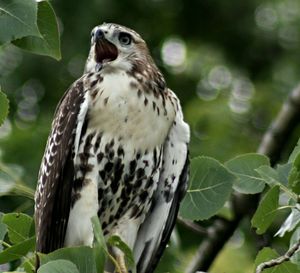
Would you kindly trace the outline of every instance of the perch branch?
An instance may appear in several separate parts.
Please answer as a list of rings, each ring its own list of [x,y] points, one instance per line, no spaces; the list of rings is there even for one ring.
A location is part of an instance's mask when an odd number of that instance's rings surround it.
[[[264,262],[259,265],[256,270],[256,273],[262,273],[263,270],[269,268],[279,265],[286,261],[289,261],[292,256],[299,250],[300,244],[300,240],[294,244],[285,254],[275,259],[269,260],[271,261]]]
[[[259,194],[253,195],[247,195],[235,193],[232,198],[233,209],[234,217],[231,221],[219,220],[211,226],[209,234],[216,234],[213,236],[207,236],[200,245],[197,250],[195,255],[185,271],[185,273],[193,273],[200,270],[207,271],[218,254],[226,243],[231,237],[239,225],[240,221],[247,216],[253,214],[257,207],[259,200]],[[300,85],[293,90],[287,100],[283,105],[279,113],[264,136],[258,150],[258,152],[269,157],[272,165],[275,165],[278,161],[285,147],[287,140],[300,122]]]

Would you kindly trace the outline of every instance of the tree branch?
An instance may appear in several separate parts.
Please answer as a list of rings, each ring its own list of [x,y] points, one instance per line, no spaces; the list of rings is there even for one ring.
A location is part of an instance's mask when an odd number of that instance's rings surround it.
[[[282,263],[286,261],[289,261],[292,256],[299,250],[300,244],[300,240],[294,244],[285,254],[275,259],[273,259],[269,261],[261,263],[256,269],[256,273],[260,273],[265,269],[273,267]]]
[[[177,222],[186,227],[192,231],[199,234],[203,236],[207,236],[208,234],[208,233],[207,229],[197,224],[190,220],[184,219],[178,215]]]
[[[253,214],[257,207],[259,200],[259,194],[253,195],[247,195],[236,193],[232,196],[233,211],[234,215],[233,219],[229,221],[225,220],[220,220],[214,223],[210,228],[209,236],[205,238],[198,248],[194,257],[186,269],[185,273],[193,273],[200,270],[207,271],[218,254],[226,243],[231,237],[239,225],[240,221],[247,216]],[[285,147],[287,140],[300,122],[300,85],[295,89],[293,90],[287,100],[283,105],[279,113],[264,136],[258,150],[258,152],[269,157],[272,165],[275,165],[278,161]]]

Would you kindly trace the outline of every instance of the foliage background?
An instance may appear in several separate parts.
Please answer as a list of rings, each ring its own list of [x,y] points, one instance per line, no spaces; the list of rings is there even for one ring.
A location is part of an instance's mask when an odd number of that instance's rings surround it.
[[[63,1],[53,0],[52,4],[59,19],[63,59],[59,62],[49,58],[31,55],[9,45],[0,47],[0,85],[10,99],[10,112],[9,117],[0,129],[0,149],[3,161],[14,165],[14,171],[23,173],[22,178],[30,187],[35,188],[37,173],[56,104],[69,85],[81,75],[89,48],[90,32],[93,27],[103,22],[114,22],[128,26],[140,33],[147,42],[151,52],[167,80],[169,87],[177,93],[182,102],[186,118],[192,128],[191,155],[208,155],[223,161],[227,160],[238,154],[255,151],[263,134],[289,92],[298,84],[298,77],[300,70],[300,2],[296,0],[188,0],[142,0],[138,1],[126,0]],[[215,262],[210,272],[220,272],[241,273],[239,264],[243,264],[243,273],[252,272],[254,259],[261,241],[250,230],[249,221],[245,221]],[[179,226],[169,249],[169,254],[178,258],[178,263],[171,262],[179,273],[202,238]],[[0,211],[20,211],[32,213],[33,202],[23,197],[0,197]],[[163,264],[171,272],[167,254]],[[298,133],[290,141],[290,148],[296,143]],[[271,236],[279,226],[275,224],[269,231]],[[277,248],[281,250],[283,241],[278,241]],[[165,272],[163,267],[157,272]]]

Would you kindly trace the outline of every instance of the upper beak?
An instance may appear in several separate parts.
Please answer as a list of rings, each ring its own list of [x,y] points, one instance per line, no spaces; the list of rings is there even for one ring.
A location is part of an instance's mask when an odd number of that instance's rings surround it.
[[[104,33],[101,29],[97,29],[94,35],[93,40],[94,38],[94,43],[95,43],[103,39],[105,39],[105,37]]]

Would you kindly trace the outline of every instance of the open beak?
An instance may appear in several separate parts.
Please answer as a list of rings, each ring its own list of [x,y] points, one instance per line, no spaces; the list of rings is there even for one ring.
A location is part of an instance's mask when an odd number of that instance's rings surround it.
[[[95,61],[100,64],[101,64],[115,60],[118,56],[118,51],[117,47],[106,39],[103,32],[99,29],[95,34]]]

